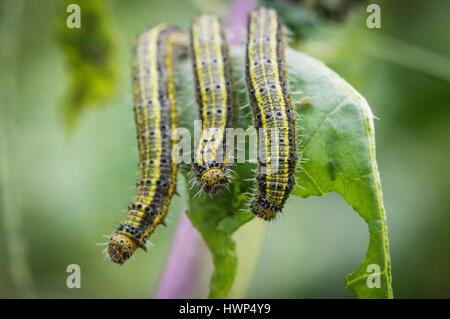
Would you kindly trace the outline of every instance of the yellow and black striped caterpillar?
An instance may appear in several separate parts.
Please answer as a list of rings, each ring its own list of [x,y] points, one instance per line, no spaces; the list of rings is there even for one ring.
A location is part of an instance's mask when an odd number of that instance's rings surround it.
[[[187,49],[185,41],[185,34],[177,28],[161,24],[144,32],[139,36],[137,44],[134,50],[133,67],[134,107],[139,153],[139,177],[136,185],[137,193],[128,209],[128,215],[124,223],[119,226],[110,240],[108,247],[108,252],[112,261],[122,265],[134,252],[139,247],[146,250],[145,245],[148,238],[159,224],[163,224],[171,198],[176,188],[177,166],[171,155],[172,147],[171,133],[176,127],[175,89],[174,82],[173,65],[183,47]]]
[[[285,62],[285,47],[282,29],[282,22],[276,12],[272,9],[261,8],[252,12],[248,21],[248,37],[246,57],[246,79],[255,125],[259,132],[259,154],[257,184],[257,193],[251,204],[251,209],[254,214],[266,220],[271,220],[281,211],[295,183],[294,174],[297,160],[296,147],[296,119],[288,86]]]
[[[193,66],[197,103],[199,107],[199,116],[202,121],[202,134],[194,154],[193,170],[203,190],[212,194],[222,191],[229,182],[229,178],[227,169],[230,161],[226,153],[226,128],[233,128],[236,118],[235,90],[231,72],[231,63],[224,31],[217,16],[205,14],[196,18],[192,25],[191,32],[191,53],[193,61]]]

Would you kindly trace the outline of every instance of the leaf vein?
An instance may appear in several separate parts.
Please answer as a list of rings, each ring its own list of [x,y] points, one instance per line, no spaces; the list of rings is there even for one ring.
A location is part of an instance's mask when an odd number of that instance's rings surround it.
[[[346,98],[340,102],[340,104],[335,107],[331,110],[327,112],[322,120],[316,128],[313,133],[310,137],[306,142],[304,146],[300,152],[300,157],[301,159],[306,149],[309,147],[310,143],[315,136],[320,130],[320,129],[329,117],[330,118],[333,113],[342,107],[349,98]]]

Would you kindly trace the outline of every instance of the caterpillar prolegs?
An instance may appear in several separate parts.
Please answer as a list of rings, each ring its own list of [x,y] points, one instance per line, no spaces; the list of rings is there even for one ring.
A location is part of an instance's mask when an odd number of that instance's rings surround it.
[[[235,100],[235,90],[231,72],[231,63],[224,31],[217,16],[204,14],[196,18],[192,25],[191,32],[191,53],[193,60],[193,66],[197,103],[199,107],[199,116],[202,121],[202,134],[194,155],[193,170],[204,191],[212,194],[222,191],[229,182],[228,170],[229,161],[226,146],[226,128],[233,127],[236,119],[237,108]]]
[[[137,193],[128,209],[128,215],[124,223],[119,226],[110,240],[108,247],[108,252],[111,259],[114,263],[122,264],[129,259],[137,248],[145,248],[146,241],[159,224],[163,224],[176,185],[177,165],[171,155],[172,146],[171,133],[176,127],[175,90],[174,82],[173,65],[180,52],[187,48],[185,41],[185,34],[177,28],[161,24],[143,32],[139,37],[134,50],[133,69],[134,109],[139,151],[139,171],[137,185]]]
[[[261,8],[252,12],[248,21],[248,37],[246,59],[246,79],[255,125],[259,132],[259,153],[257,183],[257,193],[251,204],[251,209],[254,214],[266,220],[271,220],[281,211],[295,183],[294,174],[297,160],[296,149],[296,120],[292,103],[292,98],[289,92],[285,62],[285,47],[282,29],[282,23],[276,12],[272,9]]]

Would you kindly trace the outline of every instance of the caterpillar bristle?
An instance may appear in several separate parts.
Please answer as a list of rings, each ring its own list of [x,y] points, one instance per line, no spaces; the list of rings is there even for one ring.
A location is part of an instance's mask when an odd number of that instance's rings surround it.
[[[108,242],[104,242],[100,243],[95,243],[95,246],[106,246],[110,243]]]

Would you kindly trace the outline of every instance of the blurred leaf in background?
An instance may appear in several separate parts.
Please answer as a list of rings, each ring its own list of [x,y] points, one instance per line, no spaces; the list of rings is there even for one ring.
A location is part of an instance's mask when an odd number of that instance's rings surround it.
[[[109,16],[110,12],[107,7],[107,2],[99,0],[86,0],[78,1],[81,23],[80,28],[69,28],[65,20],[70,19],[71,13],[62,14],[74,1],[66,0],[61,2],[59,8],[60,12],[57,16],[58,20],[56,24],[58,42],[61,46],[66,59],[67,73],[70,85],[66,90],[63,102],[63,112],[64,120],[71,130],[85,109],[99,105],[116,92],[117,82],[118,62],[116,58],[117,45],[114,40],[114,31]]]

